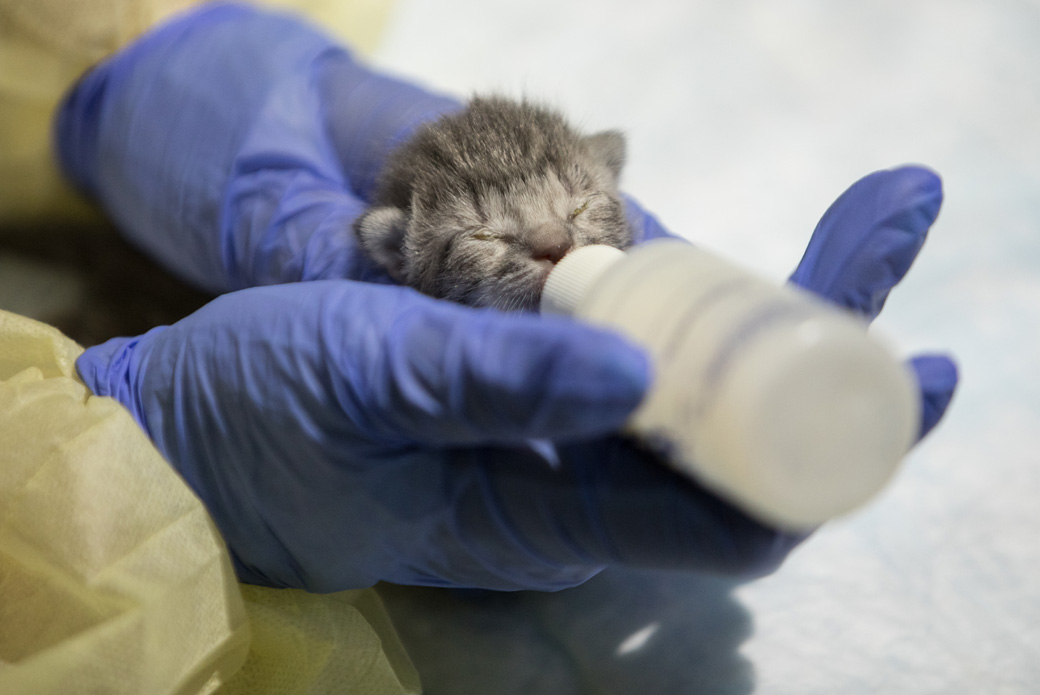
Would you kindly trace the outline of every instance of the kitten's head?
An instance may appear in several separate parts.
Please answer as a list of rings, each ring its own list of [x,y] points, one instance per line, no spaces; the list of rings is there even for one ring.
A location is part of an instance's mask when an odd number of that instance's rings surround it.
[[[476,306],[492,306],[508,310],[537,310],[544,281],[552,267],[571,249],[591,244],[606,244],[623,248],[631,243],[631,235],[617,187],[625,150],[624,136],[613,130],[586,137],[575,133],[557,113],[534,105],[495,98],[476,98],[464,110],[428,125],[393,153],[383,173],[375,204],[354,225],[365,251],[397,280],[430,295]]]

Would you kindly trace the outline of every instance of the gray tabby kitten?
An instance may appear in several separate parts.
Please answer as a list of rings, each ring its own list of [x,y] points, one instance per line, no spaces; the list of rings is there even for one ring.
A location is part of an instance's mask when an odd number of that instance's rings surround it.
[[[606,244],[625,249],[632,239],[617,185],[625,154],[624,137],[615,130],[584,137],[571,128],[558,113],[543,107],[496,97],[477,97],[463,110],[427,125],[391,154],[381,175],[372,205],[353,225],[365,252],[396,280],[429,295],[471,305],[511,310],[537,311],[542,288],[550,269],[571,249],[591,244]]]

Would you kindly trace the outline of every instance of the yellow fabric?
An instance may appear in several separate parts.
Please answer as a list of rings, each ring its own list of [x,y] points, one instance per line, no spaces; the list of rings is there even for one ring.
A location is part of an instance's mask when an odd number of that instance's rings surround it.
[[[97,223],[98,213],[69,189],[60,177],[52,159],[50,147],[51,116],[62,94],[89,67],[157,23],[200,2],[196,0],[0,0],[0,183],[0,226],[24,226],[46,221]],[[267,0],[257,3],[298,12],[323,26],[326,30],[363,52],[372,50],[385,25],[394,0]]]
[[[28,224],[43,218],[91,221],[97,216],[89,206],[71,192],[59,176],[50,153],[50,125],[52,113],[64,91],[89,67],[157,22],[184,8],[197,4],[196,0],[0,0],[0,182],[0,222]]]
[[[82,693],[259,695],[357,693],[396,695],[419,692],[419,681],[374,590],[363,590],[325,596],[237,585],[224,546],[200,502],[160,456],[126,410],[113,400],[92,396],[74,374],[74,361],[83,350],[51,327],[0,310],[0,694],[39,695]]]
[[[90,396],[85,386],[74,377],[73,362],[80,349],[52,328],[0,311],[0,675],[1,693],[209,693],[242,665],[249,645],[246,616],[226,552],[203,507],[164,461],[124,409],[113,400]]]
[[[353,591],[330,595],[316,595],[296,590],[279,591],[241,584],[253,634],[249,657],[243,669],[220,691],[220,695],[316,695],[348,693],[420,693],[418,676],[400,643],[378,596],[373,590]]]
[[[0,310],[0,691],[3,695],[89,693],[264,695],[345,693],[400,694],[419,692],[418,679],[374,590],[322,596],[237,585],[225,549],[204,508],[116,401],[91,396],[75,375],[74,362],[83,349],[48,326]],[[62,94],[87,68],[155,24],[199,0],[0,0],[0,234],[17,227],[35,234],[56,222],[99,222],[100,216],[61,181],[49,152],[52,113]],[[301,12],[362,52],[373,49],[393,0],[270,0],[264,4]]]
[[[394,4],[393,0],[256,0],[255,4],[282,10],[297,12],[361,54],[371,54],[377,46],[391,13]]]

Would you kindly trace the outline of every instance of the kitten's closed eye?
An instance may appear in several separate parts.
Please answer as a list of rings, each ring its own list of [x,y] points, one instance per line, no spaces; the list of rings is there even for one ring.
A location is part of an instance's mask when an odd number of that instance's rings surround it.
[[[594,207],[603,202],[609,202],[610,196],[606,193],[602,191],[595,191],[591,193],[569,214],[568,219],[572,221],[590,209],[590,207]]]
[[[468,233],[468,238],[473,240],[482,241],[498,241],[502,239],[502,236],[487,229],[476,229],[478,230],[473,230]]]

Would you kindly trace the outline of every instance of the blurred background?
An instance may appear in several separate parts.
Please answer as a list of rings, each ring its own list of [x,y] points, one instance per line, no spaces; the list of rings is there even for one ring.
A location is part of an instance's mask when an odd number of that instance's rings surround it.
[[[957,356],[963,381],[945,421],[908,459],[892,485],[866,509],[822,528],[772,577],[745,583],[698,575],[609,571],[577,589],[551,594],[489,594],[383,587],[381,591],[430,693],[677,694],[1033,693],[1040,676],[1040,344],[1040,4],[1032,0],[879,0],[856,4],[808,0],[642,0],[483,0],[397,0],[369,49],[373,64],[447,93],[501,92],[553,102],[585,129],[620,128],[628,134],[629,160],[622,183],[670,229],[780,281],[794,268],[820,214],[849,184],[869,172],[906,163],[926,164],[942,175],[947,200],[921,256],[876,325],[901,351],[945,350]],[[54,323],[85,345],[175,320],[207,299],[163,274],[105,230],[90,234],[8,222],[0,235],[0,307]]]

